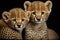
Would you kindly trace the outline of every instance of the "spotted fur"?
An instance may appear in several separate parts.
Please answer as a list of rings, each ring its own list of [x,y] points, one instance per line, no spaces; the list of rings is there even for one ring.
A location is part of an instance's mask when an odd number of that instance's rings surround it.
[[[25,35],[25,39],[31,39],[36,40],[34,39],[38,40],[42,40],[40,39],[44,40],[48,40],[47,27],[45,20],[46,22],[50,14],[52,6],[52,2],[50,1],[46,1],[45,3],[40,1],[36,1],[32,2],[26,1],[24,4],[25,11],[29,11],[32,12],[31,15],[30,22],[26,28],[25,31],[26,32]]]
[[[8,11],[3,12],[2,17],[3,17],[1,21],[0,19],[0,39],[22,39],[22,30],[24,29],[28,22],[29,21],[30,13],[26,11],[26,13],[23,9],[19,8],[14,8],[12,9],[7,12]]]

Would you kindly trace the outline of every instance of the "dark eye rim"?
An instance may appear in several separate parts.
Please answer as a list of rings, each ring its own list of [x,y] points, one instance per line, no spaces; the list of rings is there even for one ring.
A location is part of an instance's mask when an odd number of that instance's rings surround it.
[[[40,13],[43,15],[44,13],[45,12]]]
[[[24,19],[21,20],[24,21]]]
[[[32,13],[35,15],[35,12]]]
[[[16,19],[13,19],[13,21],[16,21]]]

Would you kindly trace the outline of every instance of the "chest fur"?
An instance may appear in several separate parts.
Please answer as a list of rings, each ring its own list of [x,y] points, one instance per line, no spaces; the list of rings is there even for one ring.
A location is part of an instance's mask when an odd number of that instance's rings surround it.
[[[45,22],[37,25],[33,24],[35,25],[28,24],[28,25],[25,30],[26,34],[25,32],[25,37],[29,39],[37,39],[46,38],[47,36],[47,26]]]

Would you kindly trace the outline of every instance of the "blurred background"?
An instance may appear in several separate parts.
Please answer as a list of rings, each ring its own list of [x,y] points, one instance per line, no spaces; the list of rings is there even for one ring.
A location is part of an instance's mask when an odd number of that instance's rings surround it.
[[[60,4],[59,3],[60,1],[58,0],[51,0],[53,4],[52,11],[47,21],[47,25],[49,29],[50,28],[56,31],[59,36],[60,36],[60,15],[59,11],[60,13],[59,6]],[[2,18],[2,14],[4,11],[8,11],[13,8],[17,8],[16,7],[24,9],[23,4],[25,1],[29,1],[33,2],[33,1],[37,1],[38,0],[32,0],[32,1],[30,0],[0,0],[0,20]],[[39,1],[43,1],[44,2],[48,0],[39,0]]]

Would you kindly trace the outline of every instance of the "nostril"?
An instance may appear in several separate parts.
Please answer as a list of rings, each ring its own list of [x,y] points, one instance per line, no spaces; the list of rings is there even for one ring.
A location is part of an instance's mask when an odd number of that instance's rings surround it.
[[[39,21],[40,21],[40,19],[36,19]]]
[[[19,29],[21,26],[21,25],[17,25]]]

